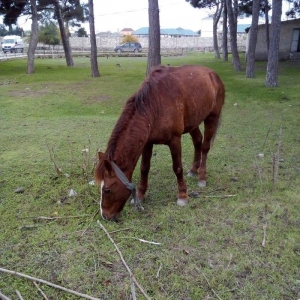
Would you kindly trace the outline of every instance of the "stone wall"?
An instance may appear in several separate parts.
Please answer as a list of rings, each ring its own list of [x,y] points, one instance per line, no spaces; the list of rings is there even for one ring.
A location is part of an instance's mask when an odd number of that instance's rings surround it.
[[[161,49],[164,50],[181,49],[185,50],[198,51],[213,52],[213,38],[209,37],[165,37],[161,36]],[[118,45],[122,43],[122,37],[116,36],[110,36],[108,37],[98,37],[96,38],[98,50],[103,51],[112,51],[115,45]],[[90,50],[90,39],[85,37],[70,37],[70,44],[72,49],[77,50]],[[242,35],[237,37],[239,51],[245,51],[246,47],[246,36]],[[144,50],[148,50],[148,37],[141,37],[138,39],[141,44]],[[222,42],[219,38],[219,46],[221,49]],[[62,45],[54,48],[62,49]],[[3,37],[0,37],[0,42],[2,41]],[[230,51],[230,43],[228,46]]]
[[[161,49],[177,49],[192,50],[209,51],[213,51],[213,39],[208,37],[207,38],[201,37],[161,37]],[[122,43],[122,38],[117,36],[115,37],[96,37],[97,46],[100,51],[106,51],[113,50],[114,46]],[[70,42],[72,49],[85,50],[90,48],[90,42],[89,38],[81,37],[71,37]],[[246,36],[244,35],[238,37],[238,47],[240,51],[245,51],[246,43]],[[141,37],[138,39],[144,49],[148,49],[148,37]],[[221,47],[222,42],[223,41],[219,40],[219,46]]]

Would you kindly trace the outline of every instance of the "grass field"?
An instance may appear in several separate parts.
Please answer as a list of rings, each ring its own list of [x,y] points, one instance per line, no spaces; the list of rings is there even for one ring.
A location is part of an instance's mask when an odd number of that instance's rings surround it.
[[[200,191],[194,178],[186,178],[191,195],[188,207],[177,207],[176,202],[177,187],[168,147],[155,145],[150,174],[149,188],[143,211],[135,211],[127,204],[118,223],[100,220],[98,188],[89,184],[93,178],[92,169],[97,149],[105,150],[108,138],[126,100],[139,87],[145,76],[146,58],[99,58],[100,78],[90,78],[90,63],[88,58],[76,58],[74,68],[67,68],[63,59],[45,59],[36,61],[36,74],[25,76],[26,60],[0,62],[0,268],[17,271],[99,299],[132,299],[130,279],[117,251],[97,222],[99,219],[116,243],[137,280],[151,299],[188,300],[208,299],[291,300],[300,299],[300,98],[300,63],[280,62],[279,88],[265,88],[265,62],[257,63],[255,79],[246,79],[243,73],[234,73],[231,63],[215,60],[211,54],[190,54],[179,57],[164,58],[162,63],[171,65],[200,64],[210,67],[219,73],[226,86],[226,102],[223,110],[222,123],[208,158],[208,186]],[[44,299],[32,281],[0,271],[0,292],[12,299],[19,299],[16,290],[26,299]],[[80,299],[75,295],[44,284],[38,284],[49,299]],[[187,135],[182,138],[184,169],[189,170],[193,155],[191,139]],[[137,167],[132,180],[137,184],[139,176]],[[145,298],[136,286],[136,299]],[[55,171],[53,160],[61,170],[62,176]],[[78,194],[73,197],[68,196],[71,188]],[[161,244],[144,243],[140,239]],[[88,147],[89,153],[81,152]]]

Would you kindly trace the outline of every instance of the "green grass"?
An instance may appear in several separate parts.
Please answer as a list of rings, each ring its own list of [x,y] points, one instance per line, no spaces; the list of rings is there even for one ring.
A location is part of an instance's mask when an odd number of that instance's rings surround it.
[[[142,212],[135,211],[129,205],[125,207],[119,223],[101,221],[113,237],[137,279],[151,298],[156,299],[247,299],[298,299],[300,291],[300,229],[300,140],[299,63],[280,62],[279,88],[264,87],[266,63],[256,63],[256,78],[246,79],[243,73],[234,73],[231,63],[215,60],[210,54],[191,54],[180,57],[163,58],[163,64],[179,65],[188,64],[202,64],[210,67],[219,73],[226,86],[226,97],[221,126],[208,158],[208,187],[202,190],[197,187],[195,179],[187,178],[189,192],[200,192],[199,198],[191,198],[188,206],[183,208],[176,205],[176,180],[172,170],[169,149],[164,146],[155,146],[146,201]],[[26,61],[21,60],[1,62],[0,129],[0,267],[28,274],[101,299],[130,299],[130,280],[117,252],[96,222],[100,217],[98,213],[98,189],[87,183],[93,179],[92,166],[97,148],[105,150],[107,140],[126,100],[139,87],[145,76],[146,58],[99,58],[100,78],[90,78],[89,58],[76,58],[74,68],[67,68],[63,59],[36,60],[36,74],[25,75]],[[13,299],[17,299],[15,290],[19,290],[25,299],[42,299],[37,289],[29,280],[0,272],[0,291]],[[184,169],[188,172],[193,156],[191,139],[187,135],[182,138]],[[78,297],[41,284],[49,299],[78,299]],[[272,159],[278,150],[280,142],[280,160],[276,184],[273,183]],[[56,162],[66,176],[57,176],[46,143],[54,153]],[[142,243],[134,238],[162,243],[158,245]],[[81,152],[87,146],[90,150],[87,160]],[[75,189],[77,197],[68,197],[69,189]],[[41,221],[41,216],[62,218]],[[139,176],[137,167],[133,180],[137,184]],[[266,244],[262,247],[265,224],[266,228]],[[18,187],[24,187],[24,193],[14,193]],[[137,289],[138,300],[144,298]],[[263,152],[263,159],[257,156]]]

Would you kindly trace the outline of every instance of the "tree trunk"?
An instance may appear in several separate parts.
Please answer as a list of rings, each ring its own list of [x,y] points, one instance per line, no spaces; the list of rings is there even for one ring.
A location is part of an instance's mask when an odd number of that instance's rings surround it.
[[[223,31],[222,42],[222,53],[223,61],[228,61],[228,41],[227,34],[228,36],[227,21],[227,5],[225,1],[223,11],[223,28],[222,33]]]
[[[220,19],[221,14],[223,9],[223,3],[222,1],[221,6],[218,2],[216,5],[216,11],[213,18],[213,43],[215,58],[220,59],[220,55],[218,43],[218,32],[217,34],[218,23]]]
[[[270,39],[269,32],[269,18],[268,14],[269,10],[269,4],[268,0],[266,0],[264,1],[265,9],[265,19],[266,33],[265,31],[266,35],[266,39],[267,51],[269,51],[269,42],[270,44],[269,37]]]
[[[37,9],[36,0],[30,0],[32,19],[31,29],[30,40],[29,46],[27,54],[27,68],[26,73],[28,74],[32,74],[35,72],[34,61],[34,57],[37,44],[38,40],[38,20]]]
[[[148,75],[153,67],[161,64],[160,45],[160,26],[159,13],[158,0],[148,0],[148,4],[149,24],[149,43],[147,69],[146,74]]]
[[[252,13],[252,21],[250,31],[250,36],[248,42],[248,47],[246,57],[246,63],[247,61],[246,68],[246,77],[248,78],[252,78],[254,77],[255,57],[255,53],[257,40],[258,26],[259,15],[260,7],[260,0],[253,0]]]
[[[54,3],[56,16],[58,21],[60,31],[62,40],[63,47],[64,49],[67,66],[71,67],[75,65],[74,64],[71,52],[71,48],[69,43],[69,39],[64,26],[64,22],[62,16],[60,7],[59,2],[59,0],[55,0]]]
[[[232,60],[234,67],[235,71],[241,71],[241,66],[237,45],[237,12],[238,8],[237,4],[237,0],[233,0],[234,1],[233,6],[235,7],[232,7],[232,0],[227,0],[226,0],[228,16],[229,21],[230,35],[230,39],[232,56]]]
[[[271,37],[268,56],[267,70],[266,79],[266,87],[274,87],[278,86],[278,80],[279,54],[280,32],[281,26],[282,4],[282,0],[272,0],[272,14],[271,33]]]
[[[89,10],[89,21],[90,33],[91,53],[91,76],[94,77],[100,77],[100,73],[98,68],[97,55],[97,47],[95,31],[94,20],[94,9],[93,0],[88,0]]]

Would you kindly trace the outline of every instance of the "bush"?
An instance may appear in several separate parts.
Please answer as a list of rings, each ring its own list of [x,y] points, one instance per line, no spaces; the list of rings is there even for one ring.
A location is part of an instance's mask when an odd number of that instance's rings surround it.
[[[123,35],[122,42],[122,43],[133,42],[139,42],[138,38],[136,36],[130,35],[125,35],[124,37]]]

